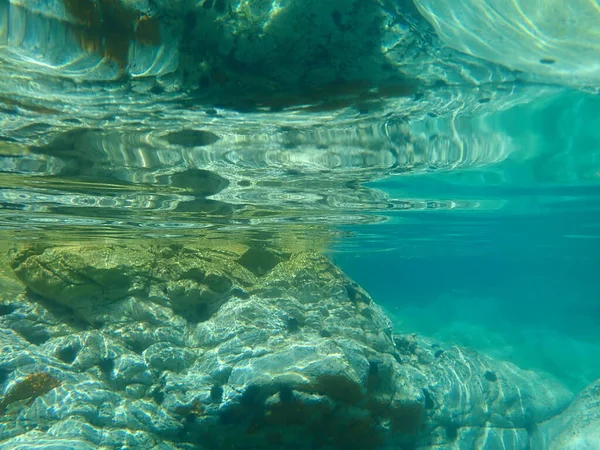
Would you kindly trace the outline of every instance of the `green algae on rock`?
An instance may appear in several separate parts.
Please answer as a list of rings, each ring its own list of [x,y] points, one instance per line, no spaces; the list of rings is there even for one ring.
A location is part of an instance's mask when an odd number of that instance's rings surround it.
[[[253,275],[236,263],[237,253],[173,245],[160,248],[148,246],[125,246],[121,245],[99,246],[78,245],[46,248],[31,247],[22,252],[13,249],[11,254],[13,270],[32,293],[73,310],[79,318],[90,324],[96,323],[102,314],[97,309],[103,305],[113,304],[112,309],[122,312],[131,297],[147,298],[154,304],[166,304],[175,313],[183,316],[192,321],[206,320],[234,289],[242,291],[244,287],[253,284]]]

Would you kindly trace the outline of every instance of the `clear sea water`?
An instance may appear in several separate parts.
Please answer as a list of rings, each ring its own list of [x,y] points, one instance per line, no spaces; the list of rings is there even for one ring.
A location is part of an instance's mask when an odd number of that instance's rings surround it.
[[[510,65],[510,51],[529,55],[526,47],[488,54],[489,46],[461,40],[440,65],[440,71],[455,70],[441,83],[433,83],[422,68],[423,86],[404,90],[378,84],[342,84],[340,92],[332,88],[252,103],[235,101],[219,88],[205,97],[170,75],[169,47],[140,57],[139,65],[151,67],[124,80],[111,78],[111,65],[66,39],[62,54],[74,53],[68,65],[52,57],[52,25],[41,27],[59,12],[28,16],[16,30],[6,25],[19,14],[44,7],[44,2],[0,2],[0,225],[3,253],[15,243],[40,242],[191,242],[197,240],[277,243],[323,251],[386,310],[398,332],[430,336],[443,342],[471,348],[525,368],[550,373],[575,393],[600,377],[600,82],[596,66],[561,66],[564,60],[600,56],[593,37],[570,34],[563,44],[554,42],[559,61],[535,53],[536,68],[528,62]],[[460,32],[455,23],[441,19],[425,31],[443,39],[427,43],[442,48]],[[4,301],[21,288],[3,262]],[[417,10],[426,18],[447,13],[428,9],[433,2],[419,1]],[[471,27],[467,1],[458,2],[464,28]],[[563,14],[585,15],[574,6]],[[363,102],[365,93],[376,93],[374,101]],[[568,45],[586,40],[589,45],[573,48]],[[455,81],[456,72],[464,75],[462,82]]]
[[[353,237],[339,243],[341,252],[334,254],[335,260],[380,303],[385,306],[400,328],[437,337],[441,340],[471,347],[514,362],[521,367],[550,372],[576,391],[597,378],[600,373],[600,281],[597,276],[600,265],[600,98],[596,95],[567,92],[549,100],[535,102],[497,114],[496,130],[506,133],[531,156],[521,159],[518,151],[502,162],[479,168],[471,168],[393,177],[371,184],[396,199],[418,199],[432,205],[424,210],[381,213],[389,220],[381,224],[350,228]],[[437,206],[451,203],[477,205],[472,207],[451,209]],[[475,130],[472,135],[484,138],[491,130]]]

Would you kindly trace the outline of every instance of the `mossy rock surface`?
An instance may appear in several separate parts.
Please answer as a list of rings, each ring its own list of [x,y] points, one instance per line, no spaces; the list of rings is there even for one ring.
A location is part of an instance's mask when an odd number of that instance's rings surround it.
[[[141,246],[94,246],[76,245],[78,246],[30,247],[10,251],[11,265],[16,275],[33,294],[63,306],[80,311],[120,301],[130,296],[147,297],[168,303],[177,313],[199,315],[194,309],[205,309],[210,316],[218,304],[222,303],[236,286],[249,286],[255,283],[253,274],[235,262],[239,254],[232,252],[174,246],[163,247]],[[163,294],[162,300],[152,294],[157,292]]]
[[[127,296],[142,292],[148,285],[148,279],[155,262],[155,256],[148,251],[131,252],[128,247],[113,246],[99,247],[77,246],[66,246],[40,249],[39,254],[33,247],[24,252],[12,251],[12,267],[21,281],[35,294],[63,305],[76,309],[90,303],[99,304],[109,303]]]

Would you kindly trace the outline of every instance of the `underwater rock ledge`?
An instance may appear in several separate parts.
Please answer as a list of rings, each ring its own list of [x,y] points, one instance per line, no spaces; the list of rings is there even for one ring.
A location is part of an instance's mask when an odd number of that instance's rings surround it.
[[[580,392],[570,406],[558,416],[539,426],[532,450],[571,450],[600,448],[600,378]]]
[[[363,290],[320,253],[286,252],[265,247],[137,246],[29,246],[10,251],[11,265],[28,291],[0,309],[0,412],[0,448],[59,448],[80,449],[129,447],[147,449],[432,449],[493,448],[530,449],[531,433],[567,407],[573,395],[551,379],[461,348],[444,348],[432,341],[413,335],[393,335],[390,320]]]

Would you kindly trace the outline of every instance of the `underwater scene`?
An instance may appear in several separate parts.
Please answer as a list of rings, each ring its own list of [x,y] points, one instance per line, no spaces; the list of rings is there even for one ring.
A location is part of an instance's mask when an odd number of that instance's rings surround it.
[[[591,0],[0,0],[0,450],[600,450],[600,1]]]

